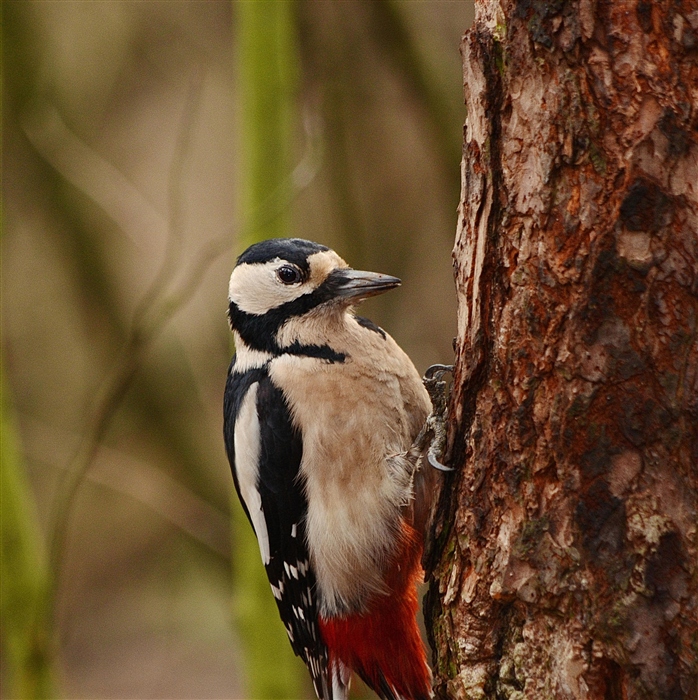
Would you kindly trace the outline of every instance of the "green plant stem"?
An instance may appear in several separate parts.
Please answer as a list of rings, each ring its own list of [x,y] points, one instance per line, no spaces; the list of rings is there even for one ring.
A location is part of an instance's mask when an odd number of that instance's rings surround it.
[[[242,233],[236,242],[240,251],[260,239],[288,236],[290,229],[290,212],[288,206],[295,185],[291,173],[293,135],[297,110],[295,100],[298,61],[295,31],[295,3],[270,0],[242,1],[232,3],[236,14],[240,116],[241,188]],[[294,657],[271,595],[254,534],[239,505],[235,502],[232,507],[233,527],[233,568],[236,623],[243,642],[249,696],[260,699],[302,698],[306,674],[302,663]]]
[[[46,558],[40,531],[36,506],[26,476],[13,419],[10,397],[6,386],[3,365],[2,378],[2,444],[0,470],[0,510],[1,516],[0,541],[0,615],[2,619],[3,649],[8,686],[4,690],[4,696],[32,700],[51,697],[53,686],[49,645],[45,636],[46,625],[38,624],[43,611],[48,586]]]

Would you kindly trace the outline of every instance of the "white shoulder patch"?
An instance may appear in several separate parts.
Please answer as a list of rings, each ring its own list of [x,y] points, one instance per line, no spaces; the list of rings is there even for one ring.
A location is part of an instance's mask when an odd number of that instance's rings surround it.
[[[269,539],[260,496],[257,486],[259,467],[260,445],[260,428],[256,405],[258,383],[254,382],[248,390],[242,402],[237,418],[234,431],[235,467],[241,494],[251,518],[258,541],[262,558],[265,565],[270,562],[270,550]]]

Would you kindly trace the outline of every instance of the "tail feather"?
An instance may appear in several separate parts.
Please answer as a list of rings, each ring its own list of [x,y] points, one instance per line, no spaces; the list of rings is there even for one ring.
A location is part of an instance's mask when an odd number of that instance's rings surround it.
[[[335,660],[332,664],[332,696],[333,700],[347,700],[351,676],[350,670],[339,660]]]
[[[390,685],[385,677],[381,672],[379,686],[376,690],[377,693],[382,700],[431,700],[431,692],[426,695],[415,695],[408,698],[398,693],[398,692],[394,687]]]

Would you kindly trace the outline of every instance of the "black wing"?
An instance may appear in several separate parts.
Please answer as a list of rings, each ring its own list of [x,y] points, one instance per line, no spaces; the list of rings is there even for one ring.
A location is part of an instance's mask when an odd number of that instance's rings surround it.
[[[244,397],[253,385],[257,383],[257,415],[259,422],[261,447],[258,464],[257,484],[269,540],[270,560],[265,566],[275,600],[295,654],[302,658],[309,670],[317,696],[322,700],[333,700],[332,683],[328,651],[320,633],[314,571],[310,564],[305,531],[306,500],[299,474],[302,452],[302,438],[292,423],[289,409],[281,391],[275,387],[264,368],[238,374],[231,370],[226,386],[224,430],[227,450],[239,496],[248,517],[252,521],[240,492],[235,465],[234,431],[235,421]]]

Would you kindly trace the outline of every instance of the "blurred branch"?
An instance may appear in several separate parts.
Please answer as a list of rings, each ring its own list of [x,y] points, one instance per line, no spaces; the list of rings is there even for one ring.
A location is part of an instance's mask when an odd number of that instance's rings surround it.
[[[189,300],[198,287],[202,277],[213,261],[230,247],[230,233],[202,249],[177,286],[167,295],[164,290],[174,274],[181,247],[183,215],[179,198],[179,186],[194,125],[201,80],[197,73],[189,90],[170,174],[170,206],[168,248],[161,270],[138,308],[120,357],[111,375],[101,387],[95,400],[79,445],[55,494],[50,513],[48,535],[48,583],[44,603],[40,606],[35,623],[36,636],[45,640],[44,654],[51,655],[51,631],[54,626],[56,596],[61,584],[62,563],[75,496],[113,419],[129,389],[147,351],[175,312]],[[29,122],[26,131],[34,146],[57,168],[68,166],[67,177],[79,175],[70,156],[76,153],[103,175],[107,175],[124,203],[131,198],[143,210],[152,213],[151,207],[143,207],[144,199],[116,169],[105,163],[76,137],[68,138],[62,145],[57,137],[55,126],[63,126],[63,136],[68,130],[55,114],[49,124],[55,128],[48,136],[35,128],[38,122]],[[93,197],[93,183],[89,181],[86,193]]]
[[[116,169],[70,131],[54,109],[45,110],[42,119],[25,120],[25,132],[37,151],[66,178],[81,189],[128,230],[128,220],[121,214],[135,207],[140,213],[139,222],[156,221],[170,232],[164,261],[154,281],[137,307],[119,360],[97,394],[78,448],[70,461],[53,500],[48,527],[48,552],[49,568],[45,599],[35,620],[35,635],[44,641],[43,653],[50,657],[50,630],[53,625],[56,594],[60,587],[63,557],[75,496],[96,456],[105,435],[131,386],[147,352],[174,314],[190,300],[211,264],[233,246],[234,231],[232,227],[221,236],[206,243],[174,285],[178,271],[184,225],[181,184],[192,132],[196,122],[196,104],[200,99],[202,76],[197,72],[190,85],[169,177],[169,220],[166,224],[138,190]],[[289,176],[287,167],[278,183],[256,207],[254,218],[238,236],[243,239],[256,236],[261,229],[285,210],[299,191],[310,184],[318,168],[318,136],[309,128],[308,144],[304,157]],[[80,169],[81,164],[98,177],[87,177]]]
[[[118,450],[101,445],[98,450],[93,468],[86,474],[86,481],[105,487],[134,499],[224,559],[230,559],[230,523],[229,516],[215,507],[178,481],[150,464],[146,464]],[[55,455],[56,446],[73,444],[76,437],[52,425],[38,421],[27,415],[21,415],[23,427],[35,438],[28,442],[35,446],[35,452],[27,454],[27,460],[54,468],[63,455]]]
[[[132,242],[139,247],[150,237],[163,238],[167,235],[168,221],[131,181],[125,175],[82,140],[66,125],[55,106],[47,105],[42,109],[36,109],[23,119],[24,132],[32,145],[41,156],[70,183],[86,194],[106,212]]]
[[[351,167],[350,148],[351,134],[349,129],[351,118],[351,106],[348,102],[346,87],[339,81],[327,81],[325,85],[323,105],[327,115],[328,174],[331,185],[333,203],[337,210],[342,227],[344,248],[348,253],[348,258],[361,268],[366,268],[369,264],[367,241],[369,237],[365,220],[360,207],[360,200],[354,187],[355,181]],[[342,68],[342,51],[337,54],[331,54],[324,59],[330,61],[332,72],[339,72]]]
[[[459,187],[462,144],[462,130],[458,120],[458,115],[451,113],[447,97],[428,68],[411,36],[398,2],[394,0],[368,3],[372,11],[373,29],[376,35],[376,45],[382,47],[386,52],[393,65],[394,70],[400,75],[414,97],[423,107],[431,126],[440,154],[441,167],[446,183],[454,183]]]
[[[49,525],[49,560],[53,593],[58,590],[60,583],[61,564],[74,497],[87,470],[94,459],[97,449],[128,390],[148,348],[177,309],[189,300],[196,289],[204,272],[225,249],[221,243],[202,252],[178,288],[168,296],[163,294],[167,279],[172,274],[169,269],[174,266],[181,239],[181,204],[170,202],[170,234],[163,268],[146,294],[135,316],[122,355],[112,375],[101,387],[80,445],[54,498]],[[171,183],[181,177],[194,123],[195,106],[189,103],[200,99],[200,79],[192,82],[194,86],[188,93],[177,145],[170,175],[170,198],[176,197],[178,188]]]
[[[132,325],[137,327],[144,316],[152,306],[154,301],[161,295],[173,276],[177,268],[182,249],[185,220],[183,204],[184,196],[182,189],[183,174],[190,148],[191,136],[193,132],[200,102],[204,75],[203,66],[197,66],[190,80],[173,157],[169,171],[168,184],[168,234],[164,258],[157,275],[150,287],[145,293],[134,314]]]

